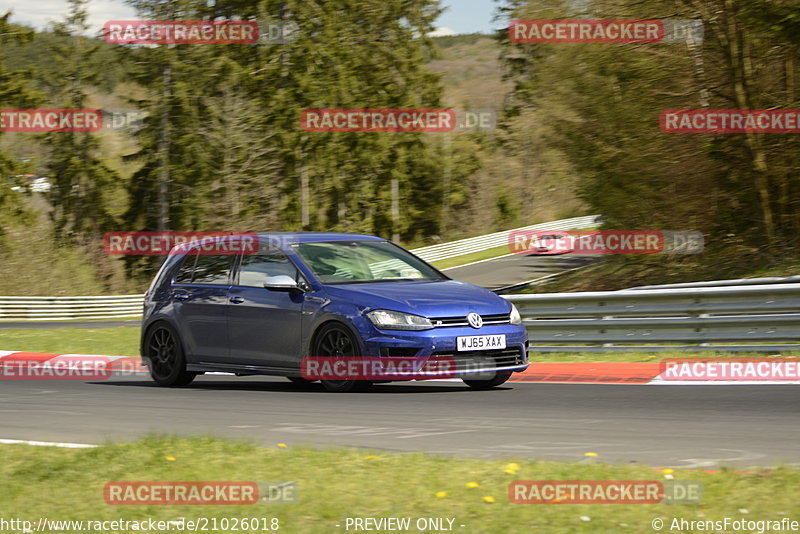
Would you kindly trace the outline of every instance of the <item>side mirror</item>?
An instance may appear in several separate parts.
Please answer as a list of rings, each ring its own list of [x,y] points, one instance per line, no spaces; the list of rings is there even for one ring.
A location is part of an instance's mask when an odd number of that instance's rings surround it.
[[[300,288],[296,281],[291,277],[287,275],[279,275],[267,278],[264,282],[264,288],[271,290],[278,290],[287,291],[300,290]]]

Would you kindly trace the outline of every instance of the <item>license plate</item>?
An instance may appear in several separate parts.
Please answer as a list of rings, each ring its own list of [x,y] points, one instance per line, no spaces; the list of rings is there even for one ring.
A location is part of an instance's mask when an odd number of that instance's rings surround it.
[[[482,335],[480,336],[464,336],[456,338],[457,346],[457,351],[468,351],[494,349],[502,349],[506,348],[506,335]]]

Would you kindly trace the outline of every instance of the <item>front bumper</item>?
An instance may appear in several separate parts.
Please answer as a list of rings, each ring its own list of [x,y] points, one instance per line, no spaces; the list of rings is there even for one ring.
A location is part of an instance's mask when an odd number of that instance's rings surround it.
[[[415,357],[424,360],[449,360],[454,362],[458,375],[481,375],[498,371],[507,371],[522,372],[529,366],[527,351],[528,347],[528,335],[523,326],[505,324],[488,326],[478,329],[467,327],[441,327],[420,331],[402,331],[376,330],[369,336],[362,337],[366,355],[381,356]],[[456,338],[461,336],[494,335],[502,334],[506,336],[506,348],[474,351],[457,351]]]

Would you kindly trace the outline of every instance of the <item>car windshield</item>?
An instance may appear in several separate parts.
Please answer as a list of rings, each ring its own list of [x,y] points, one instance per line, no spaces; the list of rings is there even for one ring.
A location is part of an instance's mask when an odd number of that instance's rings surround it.
[[[335,242],[317,242],[301,243],[292,245],[300,257],[322,283],[331,284],[403,281],[442,280],[448,279],[401,248],[389,242],[381,241],[337,241]]]

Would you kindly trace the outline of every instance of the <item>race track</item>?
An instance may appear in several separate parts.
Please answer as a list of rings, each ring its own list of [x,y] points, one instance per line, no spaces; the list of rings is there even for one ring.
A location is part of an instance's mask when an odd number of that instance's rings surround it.
[[[588,265],[597,260],[597,256],[575,255],[549,256],[537,256],[521,254],[512,254],[493,259],[442,270],[450,277],[494,290],[527,282],[552,274]]]
[[[458,382],[376,385],[371,392],[358,394],[329,394],[318,385],[297,386],[281,378],[212,375],[201,377],[187,389],[164,389],[153,386],[147,378],[123,377],[106,381],[4,381],[0,387],[0,438],[85,443],[133,439],[151,432],[216,435],[251,440],[268,445],[277,444],[351,445],[398,451],[421,451],[477,457],[513,457],[549,460],[591,461],[583,453],[597,452],[600,460],[625,463],[636,462],[657,467],[711,469],[723,465],[745,467],[784,464],[800,465],[800,389],[795,386],[663,386],[513,383],[493,391],[471,391]]]

